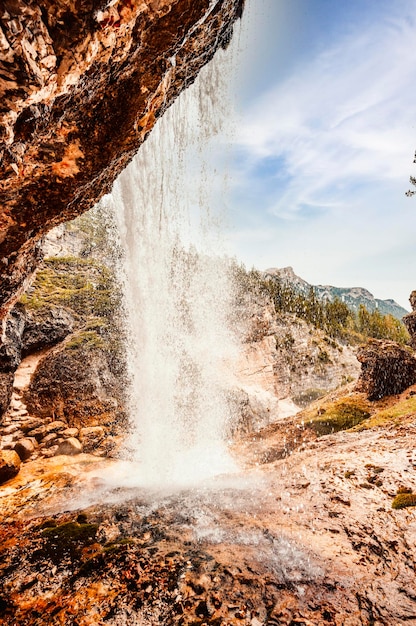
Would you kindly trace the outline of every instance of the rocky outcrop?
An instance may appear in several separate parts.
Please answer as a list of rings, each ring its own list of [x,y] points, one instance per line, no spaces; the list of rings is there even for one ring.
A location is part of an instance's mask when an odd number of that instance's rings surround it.
[[[0,419],[7,409],[8,409],[12,395],[13,387],[14,374],[9,372],[2,372],[0,375]]]
[[[54,380],[47,381],[52,397],[52,402],[46,403],[46,410],[38,411],[39,415],[30,414],[24,398],[29,393],[28,388],[38,365],[48,357],[48,350],[24,358],[15,373],[10,405],[3,416],[0,428],[0,451],[15,451],[22,462],[33,461],[39,458],[47,458],[59,455],[74,455],[84,451],[100,456],[115,456],[121,443],[121,437],[115,437],[111,434],[117,429],[116,424],[120,420],[120,429],[124,425],[122,411],[115,400],[107,401],[107,412],[102,415],[105,397],[101,397],[101,401],[89,405],[90,413],[87,423],[95,423],[94,420],[100,419],[106,422],[107,426],[97,426],[75,427],[71,421],[73,405],[69,401],[66,412],[61,406],[66,403],[61,394],[56,408],[53,402],[62,383],[62,379],[58,379],[58,391]],[[84,398],[82,385],[80,387],[79,405],[90,401],[91,391]],[[85,352],[78,363],[78,370],[85,370]],[[55,419],[55,409],[60,411],[60,419]],[[95,384],[95,392],[100,383],[99,379]],[[99,389],[104,396],[102,385]],[[91,384],[94,385],[94,380],[91,376]]]
[[[410,350],[393,342],[381,340],[371,339],[368,344],[360,347],[356,356],[361,364],[362,370],[356,387],[357,391],[366,393],[369,400],[377,400],[383,397],[400,393],[416,382],[416,359]]]
[[[25,323],[25,315],[24,308],[20,306],[16,306],[7,318],[2,323],[2,334],[0,338],[0,372],[14,372],[18,366],[21,360],[22,343],[22,339]]]
[[[0,422],[9,405],[12,396],[13,388],[14,372],[20,363],[21,357],[21,338],[24,327],[24,310],[20,307],[16,307],[7,318],[1,322],[2,326],[2,333],[0,337]]]
[[[184,88],[194,81],[201,67],[211,59],[217,48],[226,46],[230,40],[233,22],[241,15],[244,0],[128,0],[68,2],[63,0],[5,0],[0,7],[0,43],[2,54],[0,64],[1,125],[0,166],[0,268],[0,311],[10,304],[36,265],[40,238],[52,227],[92,207],[102,195],[110,191],[114,179],[127,165],[158,119]]]
[[[73,330],[74,320],[68,311],[60,307],[52,306],[48,309],[28,311],[23,305],[17,304],[3,321],[3,332],[0,338],[0,419],[8,408],[12,397],[14,374],[23,357],[46,348],[62,341]]]
[[[355,380],[359,374],[359,364],[351,346],[344,345],[325,335],[325,333],[292,314],[277,313],[267,294],[246,290],[241,299],[236,316],[242,325],[242,346],[238,360],[235,366],[235,388],[240,390],[241,396],[239,400],[242,418],[238,428],[240,432],[250,432],[277,420],[284,419],[317,398],[332,390]]]
[[[40,313],[33,311],[29,311],[26,313],[24,330],[22,336],[22,357],[61,342],[71,333],[74,327],[74,319],[70,313],[65,308],[52,306],[48,309],[44,310]]]
[[[118,432],[126,427],[126,417],[123,410],[123,396],[124,387],[117,378],[119,373],[112,370],[112,354],[107,350],[89,345],[74,345],[70,343],[59,346],[47,354],[40,362],[24,395],[26,404],[31,415],[44,418],[50,416],[58,420],[63,420],[68,426],[77,428],[97,426],[104,426]]]
[[[416,291],[412,291],[412,292],[409,298],[410,303],[413,311],[409,313],[403,317],[403,322],[407,328],[411,338],[411,346],[416,350]]]

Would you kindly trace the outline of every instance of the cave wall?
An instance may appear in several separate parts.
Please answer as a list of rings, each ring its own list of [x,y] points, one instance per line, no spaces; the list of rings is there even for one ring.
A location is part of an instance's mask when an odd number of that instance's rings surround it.
[[[226,46],[230,40],[234,21],[241,16],[244,0],[39,0],[4,0],[0,6],[0,317],[4,315],[16,299],[37,265],[39,240],[52,227],[89,209],[106,193],[110,191],[114,180],[132,158],[159,118],[184,88],[193,82],[202,66],[211,59],[217,48]]]

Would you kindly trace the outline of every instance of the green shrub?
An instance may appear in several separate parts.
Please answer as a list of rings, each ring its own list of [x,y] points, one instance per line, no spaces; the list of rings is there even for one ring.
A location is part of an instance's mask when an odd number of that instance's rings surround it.
[[[400,509],[409,507],[416,506],[416,494],[410,493],[400,493],[392,500],[392,509]]]

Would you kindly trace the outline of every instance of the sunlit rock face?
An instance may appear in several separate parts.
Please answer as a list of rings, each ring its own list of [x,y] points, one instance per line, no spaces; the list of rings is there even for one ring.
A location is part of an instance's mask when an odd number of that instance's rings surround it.
[[[183,89],[193,82],[201,67],[210,60],[217,48],[226,46],[231,36],[233,22],[241,15],[244,0],[117,0],[110,2],[103,0],[41,0],[34,2],[19,0],[4,0],[0,12],[0,309],[6,310],[36,265],[38,241],[48,229],[92,207],[102,195],[109,191],[115,178],[129,162],[158,119]]]

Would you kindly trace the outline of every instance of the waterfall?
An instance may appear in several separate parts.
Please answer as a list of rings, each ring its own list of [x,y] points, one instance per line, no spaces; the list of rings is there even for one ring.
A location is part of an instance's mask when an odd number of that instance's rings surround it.
[[[224,176],[218,173],[218,133],[224,133],[227,77],[224,67],[224,52],[220,51],[212,62],[202,70],[195,84],[185,91],[159,121],[133,161],[119,177],[107,202],[113,205],[124,260],[121,275],[124,287],[126,319],[131,431],[126,442],[126,456],[136,465],[134,481],[143,486],[187,485],[235,469],[227,450],[226,439],[232,417],[227,395],[228,366],[235,352],[235,341],[228,322],[233,290],[217,226],[218,208],[224,201]]]

